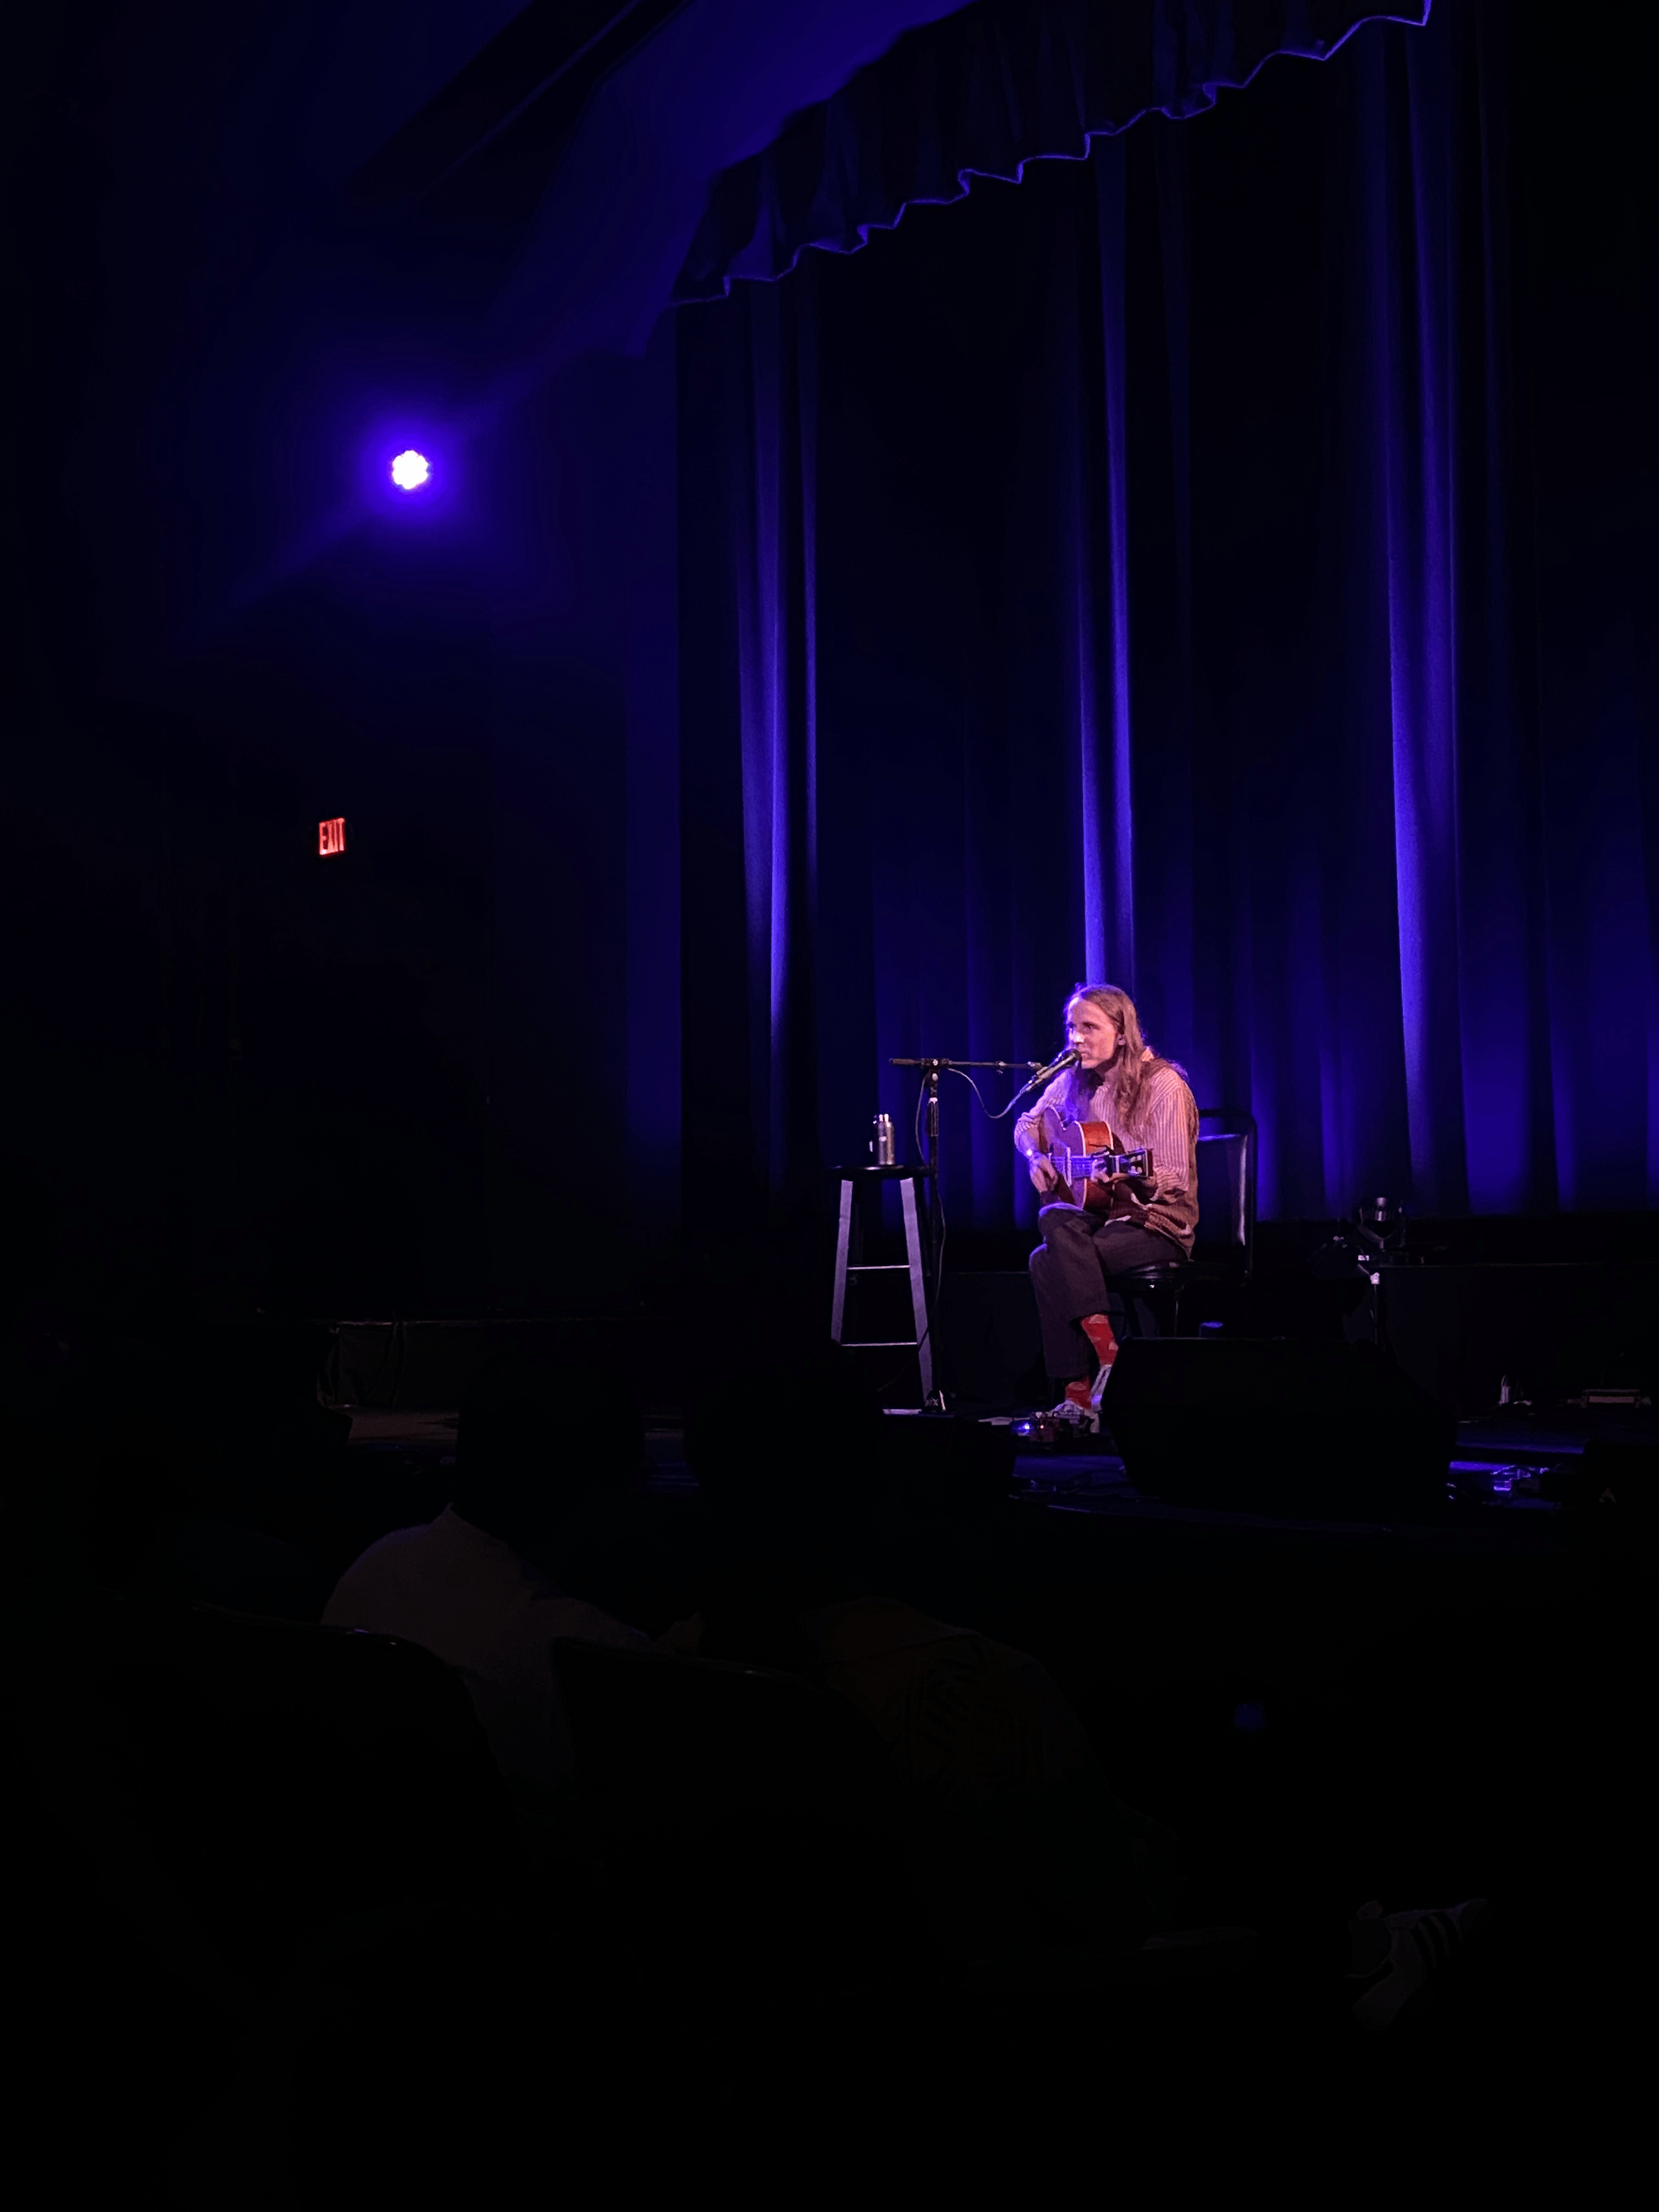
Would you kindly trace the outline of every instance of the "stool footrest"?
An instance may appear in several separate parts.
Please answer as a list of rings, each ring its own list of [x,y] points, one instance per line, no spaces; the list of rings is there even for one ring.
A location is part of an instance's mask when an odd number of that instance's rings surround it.
[[[891,1263],[863,1263],[849,1264],[844,1271],[848,1274],[858,1274],[874,1272],[890,1272],[908,1273],[908,1261]]]

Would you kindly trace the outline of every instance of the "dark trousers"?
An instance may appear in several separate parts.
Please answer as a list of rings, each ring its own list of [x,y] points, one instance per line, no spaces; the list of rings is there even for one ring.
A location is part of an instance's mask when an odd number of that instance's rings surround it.
[[[1044,1205],[1038,1216],[1043,1243],[1030,1257],[1030,1272],[1039,1312],[1047,1372],[1058,1381],[1093,1376],[1098,1364],[1088,1340],[1078,1324],[1081,1317],[1105,1311],[1120,1341],[1127,1335],[1157,1334],[1157,1325],[1145,1298],[1127,1297],[1112,1279],[1127,1269],[1185,1263],[1187,1256],[1172,1239],[1125,1221],[1113,1221],[1066,1202]]]

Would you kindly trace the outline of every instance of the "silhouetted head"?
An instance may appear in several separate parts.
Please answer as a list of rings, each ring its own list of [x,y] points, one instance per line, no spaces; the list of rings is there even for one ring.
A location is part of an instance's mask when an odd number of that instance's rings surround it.
[[[569,1355],[532,1346],[514,1346],[494,1359],[464,1395],[458,1426],[457,1465],[450,1503],[462,1517],[521,1549],[574,1525],[605,1500],[626,1492],[637,1479],[643,1465],[643,1427],[637,1400]]]
[[[866,1522],[882,1489],[884,1468],[880,1413],[844,1354],[830,1343],[761,1330],[741,1346],[742,1364],[701,1375],[688,1407],[684,1451],[711,1510],[741,1548],[812,1549],[840,1544]]]
[[[866,1588],[873,1549],[874,1513],[884,1473],[880,1417],[842,1353],[822,1340],[822,1315],[814,1311],[812,1332],[773,1321],[750,1324],[732,1360],[702,1363],[687,1413],[685,1449],[725,1557],[702,1596],[704,1656],[798,1672],[807,1671],[812,1655],[802,1626],[802,1613]]]

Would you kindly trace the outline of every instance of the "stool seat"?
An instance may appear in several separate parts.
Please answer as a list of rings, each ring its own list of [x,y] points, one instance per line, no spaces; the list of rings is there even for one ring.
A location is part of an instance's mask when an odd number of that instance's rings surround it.
[[[833,1176],[843,1182],[851,1179],[872,1181],[930,1178],[934,1171],[926,1164],[879,1164],[866,1162],[836,1166],[829,1170]]]
[[[1184,1261],[1155,1261],[1113,1272],[1107,1278],[1109,1291],[1117,1293],[1133,1315],[1136,1304],[1143,1304],[1154,1325],[1152,1333],[1164,1337],[1177,1334],[1180,1291],[1191,1273],[1190,1263]],[[1139,1324],[1141,1316],[1135,1315],[1134,1334],[1148,1334]]]
[[[836,1167],[833,1171],[841,1186],[830,1334],[832,1341],[849,1348],[915,1349],[918,1354],[923,1404],[933,1396],[933,1362],[918,1189],[930,1180],[933,1170],[925,1164],[881,1164],[862,1163]],[[850,1340],[844,1334],[846,1294],[848,1277],[900,1272],[908,1275],[914,1334],[909,1340]],[[907,1257],[902,1262],[864,1263],[857,1200],[872,1187],[890,1181],[899,1184]]]

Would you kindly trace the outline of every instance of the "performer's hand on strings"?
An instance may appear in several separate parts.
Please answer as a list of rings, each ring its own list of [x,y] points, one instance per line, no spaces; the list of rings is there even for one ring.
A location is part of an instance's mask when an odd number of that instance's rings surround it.
[[[1058,1187],[1060,1181],[1058,1173],[1046,1156],[1034,1152],[1028,1156],[1028,1165],[1031,1182],[1040,1194],[1047,1194]]]

